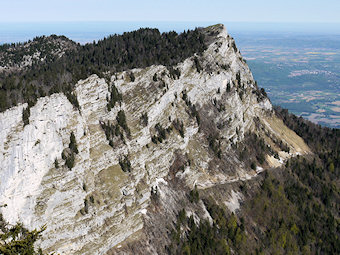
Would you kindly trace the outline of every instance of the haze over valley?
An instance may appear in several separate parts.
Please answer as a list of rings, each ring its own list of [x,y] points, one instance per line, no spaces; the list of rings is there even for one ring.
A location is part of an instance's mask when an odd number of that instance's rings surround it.
[[[5,0],[1,4],[0,27],[0,255],[136,255],[189,255],[200,254],[233,255],[340,254],[340,2],[336,0],[221,1],[217,0],[130,1],[90,0],[29,1]]]

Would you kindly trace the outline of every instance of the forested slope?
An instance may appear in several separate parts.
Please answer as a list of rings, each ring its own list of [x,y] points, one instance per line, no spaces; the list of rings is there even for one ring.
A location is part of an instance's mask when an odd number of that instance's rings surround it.
[[[284,166],[262,173],[258,178],[239,184],[239,189],[245,197],[244,201],[236,215],[225,210],[223,205],[217,205],[214,198],[207,196],[206,192],[202,191],[196,194],[196,203],[201,197],[213,219],[212,226],[206,219],[196,226],[193,217],[186,216],[185,209],[178,214],[176,226],[171,232],[172,244],[167,248],[170,254],[313,254],[340,254],[340,176],[339,155],[340,135],[339,130],[320,126],[289,113],[286,109],[276,107],[276,113],[285,123],[289,127],[302,137],[313,150],[313,154],[289,159]]]
[[[23,68],[13,68],[8,71],[0,71],[0,112],[19,103],[28,102],[30,106],[34,105],[38,98],[59,92],[70,93],[78,80],[87,78],[90,74],[98,74],[101,78],[104,72],[114,73],[135,68],[142,68],[153,65],[164,65],[169,67],[172,74],[177,72],[170,67],[197,53],[201,54],[206,48],[205,35],[199,29],[186,31],[180,34],[175,32],[161,33],[156,29],[143,28],[132,32],[127,32],[121,35],[113,35],[98,41],[81,46],[74,43],[63,37],[52,36],[47,38],[41,37],[25,44],[11,45],[4,45],[0,47],[1,67],[23,66]],[[61,40],[66,42],[70,45],[60,57],[56,57],[53,51]],[[23,60],[24,56],[30,59],[35,55],[46,58],[46,61],[34,61],[25,67]]]

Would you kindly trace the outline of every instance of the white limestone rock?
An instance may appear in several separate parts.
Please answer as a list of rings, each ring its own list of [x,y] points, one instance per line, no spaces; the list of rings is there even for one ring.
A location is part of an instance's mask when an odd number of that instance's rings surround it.
[[[216,122],[231,119],[228,128],[224,128],[222,134],[226,141],[240,142],[247,131],[255,130],[254,117],[265,117],[272,109],[270,101],[266,98],[259,102],[257,97],[252,91],[256,89],[252,74],[239,53],[234,51],[232,39],[224,28],[200,58],[203,66],[211,68],[211,72],[205,71],[198,73],[193,66],[193,57],[177,65],[181,72],[180,78],[175,80],[166,75],[162,77],[169,89],[160,89],[151,81],[155,72],[160,78],[163,72],[168,73],[165,66],[152,66],[145,69],[133,69],[136,80],[130,83],[126,78],[127,72],[117,74],[118,80],[112,75],[111,80],[123,95],[123,102],[107,112],[108,83],[94,75],[77,83],[75,90],[80,106],[80,110],[74,108],[63,94],[57,94],[39,99],[36,105],[32,107],[29,124],[23,127],[22,111],[27,105],[19,105],[0,114],[0,211],[10,224],[20,221],[30,229],[38,228],[43,225],[48,225],[39,244],[47,252],[53,251],[59,254],[103,254],[143,228],[143,219],[148,213],[147,208],[150,202],[151,187],[159,186],[160,192],[166,187],[169,170],[175,159],[175,154],[179,151],[192,157],[195,162],[178,175],[191,187],[206,188],[217,184],[252,178],[256,172],[251,175],[235,162],[235,172],[230,174],[217,172],[213,176],[206,172],[212,157],[208,152],[208,146],[201,142],[204,138],[195,120],[190,119],[180,93],[185,90],[192,103],[206,108],[213,117],[213,100],[224,100],[225,110],[216,115]],[[115,119],[119,110],[124,110],[131,133],[131,137],[125,137],[125,143],[116,141],[113,147],[109,146],[104,132],[100,125],[100,121],[115,123]],[[155,145],[151,141],[151,137],[156,133],[154,127],[158,122],[166,129],[174,119],[182,120],[185,127],[184,138],[174,129],[163,143]],[[71,131],[75,134],[79,152],[76,156],[74,169],[68,170],[61,158],[62,151],[68,147]],[[119,165],[120,157],[128,156],[131,162],[132,172],[124,173]],[[241,99],[234,86],[235,78],[239,71],[245,96]],[[239,209],[239,194],[232,194],[232,198],[227,205],[233,210]],[[149,121],[146,127],[140,124],[141,113],[148,113]],[[226,86],[230,83],[233,90],[225,97]],[[228,70],[221,69],[216,63],[230,66]],[[231,150],[231,145],[224,142],[225,151]],[[53,163],[57,159],[60,166],[57,170]],[[217,94],[218,88],[223,93]]]

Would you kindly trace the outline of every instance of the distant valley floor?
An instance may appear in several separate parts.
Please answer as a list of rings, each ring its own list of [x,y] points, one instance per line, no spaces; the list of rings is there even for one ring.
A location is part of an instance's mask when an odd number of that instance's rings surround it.
[[[332,35],[302,35],[292,34],[288,35],[266,34],[248,34],[234,35],[241,51],[252,71],[260,87],[264,87],[273,103],[287,109],[291,112],[297,115],[319,124],[340,129],[340,36]]]

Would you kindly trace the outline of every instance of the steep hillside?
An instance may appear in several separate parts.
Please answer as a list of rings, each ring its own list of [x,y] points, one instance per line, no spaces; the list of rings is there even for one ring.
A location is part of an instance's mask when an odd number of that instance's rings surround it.
[[[5,221],[14,224],[19,220],[30,230],[46,224],[46,228],[39,243],[44,252],[55,252],[59,254],[114,254],[118,253],[165,254],[171,245],[171,231],[176,224],[177,216],[184,206],[187,214],[192,215],[195,222],[206,219],[212,223],[213,217],[209,206],[197,197],[198,192],[211,192],[212,198],[229,211],[237,212],[244,197],[234,184],[255,178],[261,172],[283,165],[289,157],[311,153],[310,149],[296,133],[285,126],[282,120],[276,117],[269,100],[257,86],[248,67],[237,49],[234,41],[221,24],[201,30],[206,36],[207,48],[200,54],[196,54],[173,66],[156,65],[114,73],[106,71],[104,79],[94,75],[79,81],[67,96],[61,93],[39,98],[34,106],[30,106],[29,115],[26,111],[27,103],[9,109],[0,114],[0,209]],[[219,192],[220,185],[228,185],[227,189]]]

